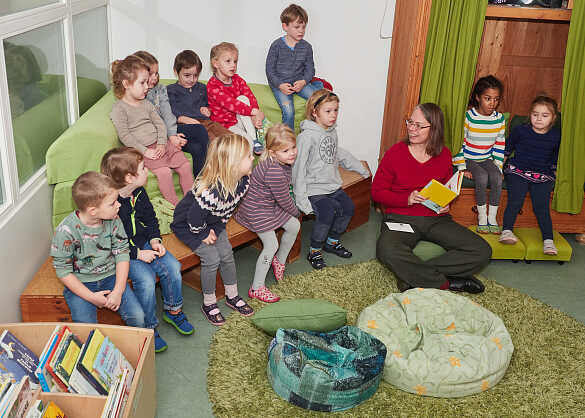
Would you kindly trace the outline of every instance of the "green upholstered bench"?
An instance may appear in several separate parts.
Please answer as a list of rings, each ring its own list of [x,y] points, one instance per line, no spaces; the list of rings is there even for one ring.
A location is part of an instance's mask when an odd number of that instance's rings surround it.
[[[489,244],[492,249],[492,255],[491,259],[514,260],[524,260],[526,255],[526,248],[521,239],[514,245],[508,245],[500,243],[499,240],[500,235],[490,234],[481,234],[476,231],[476,226],[472,225],[467,228],[481,237]],[[542,241],[541,246],[542,248]]]
[[[565,238],[559,233],[555,231],[553,239],[558,251],[557,256],[543,254],[543,243],[541,231],[537,228],[515,228],[514,232],[521,242],[523,242],[526,248],[525,261],[529,262],[533,260],[556,261],[561,262],[570,261],[572,254],[572,248]]]

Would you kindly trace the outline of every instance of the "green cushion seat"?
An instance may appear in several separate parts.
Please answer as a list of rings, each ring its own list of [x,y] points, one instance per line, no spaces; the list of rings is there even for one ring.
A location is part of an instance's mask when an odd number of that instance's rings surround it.
[[[497,316],[470,299],[447,291],[417,288],[401,293],[393,293],[364,309],[358,317],[357,326],[382,341],[387,346],[387,351],[383,379],[400,389],[418,395],[450,398],[471,395],[494,387],[503,377],[510,362],[514,347],[510,336],[502,320]]]
[[[292,300],[283,300],[272,304],[268,304],[255,314],[251,319],[255,326],[272,336],[276,336],[276,331],[280,328],[288,328],[311,331],[326,332],[337,329],[345,325],[347,321],[347,314],[344,309],[330,302],[319,299],[294,299]]]
[[[523,242],[526,248],[526,252],[525,259],[530,261],[534,260],[557,261],[570,261],[572,254],[572,248],[566,239],[559,233],[555,231],[553,233],[553,239],[558,251],[557,256],[549,255],[545,255],[543,252],[543,241],[541,232],[539,228],[514,228],[514,232],[519,239],[519,240]]]
[[[492,249],[492,254],[491,259],[512,260],[521,260],[525,259],[526,252],[526,248],[521,239],[516,244],[512,245],[503,244],[499,242],[500,235],[492,234],[481,234],[476,231],[477,225],[472,225],[467,228],[482,238],[489,244]]]
[[[421,260],[426,261],[441,255],[446,252],[441,246],[432,242],[421,240],[417,244],[413,250],[413,253],[421,259]]]
[[[267,372],[269,381],[277,394],[294,405],[307,409],[323,412],[343,411],[355,406],[371,397],[376,391],[380,382],[387,352],[386,348],[380,340],[354,326],[345,326],[337,330],[327,333],[310,332],[292,329],[279,329],[269,348]]]

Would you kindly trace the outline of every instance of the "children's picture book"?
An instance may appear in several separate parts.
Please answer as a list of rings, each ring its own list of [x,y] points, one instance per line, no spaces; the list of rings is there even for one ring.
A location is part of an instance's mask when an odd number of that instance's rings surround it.
[[[61,326],[56,326],[48,340],[39,358],[38,366],[35,371],[35,375],[40,383],[41,388],[43,392],[50,392],[54,390],[55,384],[52,378],[48,372],[45,367],[47,361],[50,354],[55,347],[57,343]]]
[[[72,393],[82,394],[87,395],[93,395],[97,396],[101,394],[88,380],[81,372],[78,366],[82,358],[86,348],[87,342],[81,346],[81,350],[70,375],[69,382],[69,388]],[[97,385],[97,382],[94,383]]]
[[[35,390],[31,387],[29,375],[22,377],[10,404],[8,405],[6,410],[3,414],[3,417],[12,418],[21,418],[33,402],[35,393]]]
[[[437,213],[446,206],[459,195],[463,179],[463,171],[457,171],[445,185],[434,179],[433,179],[419,192],[422,196],[428,199],[421,203]]]
[[[71,330],[65,326],[61,326],[58,332],[57,342],[54,347],[49,354],[45,366],[46,372],[48,372],[53,380],[56,384],[53,389],[60,392],[67,392],[67,387],[66,383],[62,381],[55,373],[54,367],[55,363],[63,349],[64,344],[69,335],[71,335]],[[50,377],[46,376],[46,380]]]
[[[29,408],[25,413],[24,418],[41,418],[44,409],[44,405],[41,399],[36,399],[38,400],[33,401],[32,405]]]
[[[130,375],[128,380],[132,380],[134,372],[134,369],[124,356],[108,337],[105,337],[94,361],[93,365],[93,369],[97,374],[100,380],[109,390],[114,382],[122,375],[124,370],[128,370]]]
[[[5,329],[0,336],[0,380],[4,381],[9,378],[13,384],[19,383],[24,375],[28,375],[31,383],[35,387],[39,384],[39,380],[35,373],[39,363],[39,358],[27,347],[10,332]]]
[[[97,373],[93,372],[93,363],[104,338],[103,334],[97,329],[90,331],[85,344],[77,362],[76,368],[90,385],[101,395],[108,395],[108,389],[104,384],[100,382]]]
[[[57,377],[68,386],[71,374],[76,364],[81,351],[82,344],[74,334],[70,334],[67,339],[59,356],[54,366],[54,370]]]
[[[42,418],[65,418],[65,414],[64,413],[53,401],[49,401],[49,402],[44,411],[43,410]]]

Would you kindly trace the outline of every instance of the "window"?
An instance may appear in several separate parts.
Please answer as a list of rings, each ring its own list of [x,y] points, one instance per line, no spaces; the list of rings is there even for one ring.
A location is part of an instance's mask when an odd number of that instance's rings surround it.
[[[73,16],[73,25],[75,49],[75,57],[79,111],[80,117],[96,101],[96,97],[100,97],[106,93],[109,82],[109,63],[106,7],[101,7]]]
[[[108,17],[108,0],[0,0],[0,86],[4,94],[0,95],[0,223],[8,222],[21,203],[30,198],[46,180],[44,173],[45,155],[50,146],[77,118],[106,93],[109,84]]]
[[[19,184],[23,184],[38,170],[45,165],[45,155],[49,146],[68,126],[67,100],[65,82],[65,59],[62,22],[56,22],[6,39],[3,41],[15,152],[16,156]]]
[[[60,0],[2,0],[0,3],[0,16],[4,16],[10,14],[19,12],[47,5],[58,2]]]

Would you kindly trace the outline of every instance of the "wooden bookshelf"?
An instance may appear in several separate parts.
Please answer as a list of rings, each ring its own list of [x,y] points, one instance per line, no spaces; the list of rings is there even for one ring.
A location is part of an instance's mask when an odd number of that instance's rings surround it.
[[[572,12],[571,9],[560,8],[552,9],[532,7],[524,7],[505,5],[487,5],[486,18],[506,18],[511,19],[534,20],[566,21],[570,21]]]

